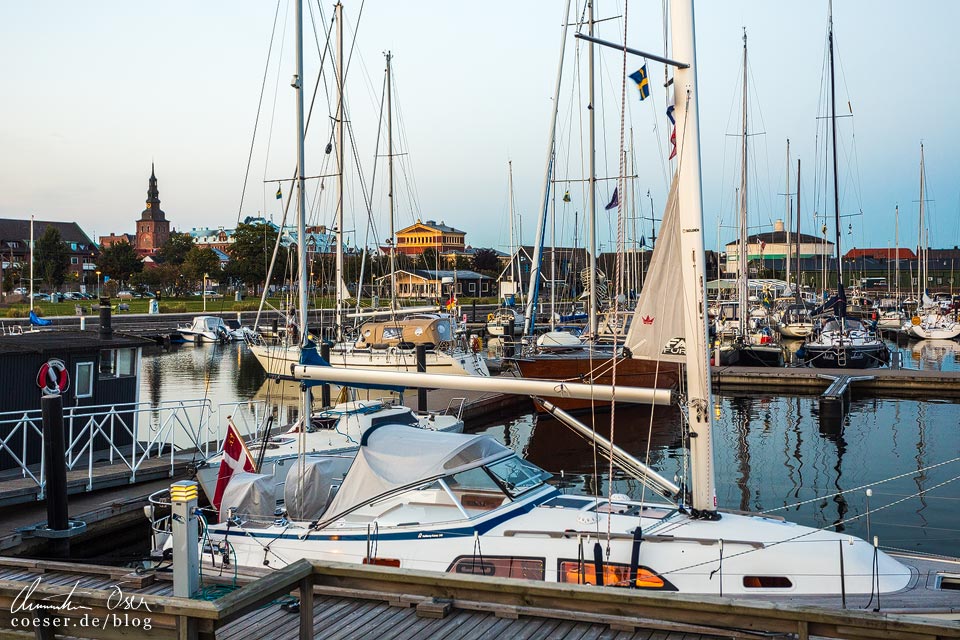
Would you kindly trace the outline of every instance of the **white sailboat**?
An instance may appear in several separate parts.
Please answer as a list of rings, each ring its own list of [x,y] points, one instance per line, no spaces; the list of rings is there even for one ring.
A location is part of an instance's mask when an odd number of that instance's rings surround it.
[[[464,327],[458,324],[455,317],[448,314],[420,314],[410,317],[402,317],[396,303],[396,291],[394,253],[395,238],[391,237],[391,304],[386,323],[388,328],[378,333],[380,339],[368,339],[376,328],[368,324],[360,326],[356,340],[347,340],[343,330],[346,321],[344,301],[349,295],[342,283],[343,263],[342,229],[344,224],[343,197],[344,143],[344,121],[343,98],[337,100],[337,115],[335,124],[336,150],[338,173],[336,273],[337,290],[336,305],[337,340],[331,345],[328,362],[333,366],[354,368],[417,371],[416,345],[426,345],[426,371],[434,373],[489,376],[489,372],[483,354],[468,341]],[[301,348],[320,349],[312,340],[306,345],[303,340],[289,339],[287,343],[271,344],[257,336],[249,341],[249,348],[269,375],[289,375],[291,365],[301,362]],[[389,189],[391,236],[393,227],[393,177],[392,120],[388,98],[388,153],[390,184]],[[343,92],[343,62],[337,58],[337,87]],[[307,261],[300,260],[300,286],[306,287]],[[387,95],[389,99],[392,56],[388,54],[386,67]],[[307,313],[302,312],[299,327],[306,327]],[[338,29],[338,51],[342,51],[342,34]],[[302,225],[297,238],[307,238]],[[299,338],[296,331],[292,331],[290,338]]]
[[[960,324],[952,314],[943,313],[939,305],[929,297],[926,290],[928,269],[928,244],[926,240],[925,199],[925,173],[923,144],[921,143],[920,178],[920,205],[918,247],[918,289],[917,298],[922,301],[922,305],[912,317],[903,324],[902,331],[909,337],[921,340],[950,340],[960,335]]]
[[[597,497],[563,495],[547,481],[550,475],[487,436],[434,433],[393,425],[367,430],[356,459],[332,500],[323,495],[298,508],[301,518],[275,523],[237,513],[228,524],[208,526],[208,541],[242,566],[281,567],[302,557],[408,568],[564,582],[587,583],[699,594],[777,597],[839,604],[840,595],[865,601],[880,592],[886,603],[926,595],[925,607],[956,601],[955,595],[926,586],[956,566],[885,553],[869,542],[828,530],[805,527],[766,516],[719,510],[716,501],[711,427],[713,408],[707,347],[706,290],[693,12],[693,0],[673,0],[670,9],[674,56],[683,62],[675,73],[678,168],[675,180],[680,222],[678,241],[683,255],[693,258],[682,263],[680,295],[685,306],[686,366],[685,413],[691,434],[691,483],[680,487],[646,468],[640,477],[663,498],[639,501],[620,495]],[[335,379],[344,373],[325,366],[297,366],[294,373],[304,379]],[[356,372],[372,383],[395,381],[400,374]],[[429,386],[437,386],[437,375],[405,375]],[[502,381],[504,388],[519,388],[534,381]]]

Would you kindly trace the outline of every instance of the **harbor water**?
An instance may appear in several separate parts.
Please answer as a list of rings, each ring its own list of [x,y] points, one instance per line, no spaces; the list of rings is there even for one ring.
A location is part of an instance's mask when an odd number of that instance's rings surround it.
[[[854,395],[847,414],[841,419],[820,417],[817,395],[772,395],[726,392],[715,397],[715,455],[718,505],[724,509],[768,512],[805,525],[834,528],[864,538],[878,536],[881,546],[952,555],[960,552],[960,405],[940,399],[890,399]],[[297,384],[269,382],[257,361],[242,343],[225,345],[186,345],[143,355],[141,401],[155,403],[206,398],[214,405],[255,405],[259,416],[272,411],[280,425],[297,417]],[[644,487],[614,469],[611,485],[608,459],[594,452],[590,444],[550,417],[538,416],[530,410],[482,424],[467,424],[469,430],[489,434],[555,475],[556,482],[567,492],[624,493],[640,499]],[[611,437],[619,445],[670,479],[680,475],[687,461],[677,408],[617,408]],[[960,344],[953,342],[924,342],[898,346],[904,368],[960,371]],[[579,416],[606,436],[611,435],[611,413],[607,411]]]

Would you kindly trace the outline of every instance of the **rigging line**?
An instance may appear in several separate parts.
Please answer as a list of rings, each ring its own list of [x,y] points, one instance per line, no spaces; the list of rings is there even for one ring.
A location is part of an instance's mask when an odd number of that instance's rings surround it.
[[[936,468],[960,461],[960,457],[954,458],[913,470],[875,482],[865,484],[839,492],[822,496],[817,496],[813,498],[799,502],[762,511],[760,513],[767,514],[787,509],[791,509],[807,504],[821,501],[825,499],[839,496],[848,493],[860,491],[889,482],[927,472]],[[913,497],[914,493],[906,497]]]
[[[258,126],[261,113],[272,53],[276,32],[277,21],[279,16],[280,0],[277,0],[277,2],[271,34],[260,92],[253,129],[254,129],[251,139],[241,192],[240,203],[238,207],[237,220],[239,222],[249,177]]]
[[[409,204],[412,217],[415,210],[418,214],[421,210],[419,190],[417,186],[416,179],[412,169],[412,162],[404,160],[400,165],[409,199]],[[395,100],[395,113],[398,132],[403,149],[409,150],[410,146],[407,134],[407,130],[397,76],[393,74],[391,78]],[[405,151],[403,155],[409,155],[409,151]],[[411,222],[416,218],[411,217]],[[407,162],[410,162],[409,168]]]

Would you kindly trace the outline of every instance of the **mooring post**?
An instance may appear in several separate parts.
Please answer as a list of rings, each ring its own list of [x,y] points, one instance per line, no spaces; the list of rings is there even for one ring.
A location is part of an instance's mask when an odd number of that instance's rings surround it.
[[[504,355],[511,358],[514,354],[515,321],[511,318],[506,324],[501,338],[504,340]]]
[[[477,306],[477,302],[475,298],[472,302],[472,322],[476,324],[477,318],[477,312],[476,310]]]
[[[199,558],[197,506],[198,498],[198,484],[193,481],[177,481],[170,486],[170,491],[172,507],[171,512],[173,543],[173,568],[174,596],[189,598],[199,589]]]
[[[424,373],[426,372],[426,346],[422,344],[418,344],[416,347],[416,360],[417,372]],[[422,412],[427,411],[427,389],[422,387],[418,388],[418,410]]]
[[[110,297],[101,297],[99,300],[99,334],[100,338],[105,339],[111,338],[113,333],[111,315]]]
[[[331,399],[330,384],[323,384],[321,387],[321,404],[325,409],[331,405]],[[321,357],[326,363],[330,363],[330,344],[325,341],[320,344],[320,353]]]
[[[47,510],[47,526],[50,531],[68,531],[70,527],[68,512],[66,465],[62,396],[58,395],[46,395],[41,399],[45,476],[45,487]],[[68,537],[51,537],[49,544],[50,553],[55,557],[68,558],[70,551],[70,541]]]

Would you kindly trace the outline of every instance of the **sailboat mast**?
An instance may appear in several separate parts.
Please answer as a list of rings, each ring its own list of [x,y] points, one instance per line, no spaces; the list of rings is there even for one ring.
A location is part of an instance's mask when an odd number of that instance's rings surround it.
[[[787,287],[790,287],[791,275],[791,254],[792,250],[791,237],[792,219],[791,221],[792,207],[792,200],[790,190],[790,142],[787,138],[786,163],[786,188],[785,192],[786,216],[786,244],[787,250],[785,262]]]
[[[801,225],[801,161],[798,157],[797,166],[797,196],[796,219],[797,227],[796,240],[797,244],[796,261],[796,279],[797,283],[796,290],[796,299],[799,304],[801,301],[801,250],[802,246]]]
[[[299,0],[296,9],[296,76],[294,84],[296,91],[297,129],[297,199],[298,203],[297,226],[299,286],[300,333],[299,340],[301,349],[306,348],[309,334],[308,321],[308,267],[307,260],[305,188],[305,162],[304,143],[305,131],[303,85],[304,72],[303,61],[303,1]],[[311,393],[309,387],[304,387],[301,398],[301,412],[304,422],[304,432],[308,423],[311,410]]]
[[[34,311],[34,231],[34,215],[31,215],[30,226],[30,272],[29,287],[30,307],[30,311]],[[98,290],[99,288],[99,276],[98,274]]]
[[[533,252],[523,334],[530,335],[535,322],[539,284],[548,209],[548,203],[553,172],[555,149],[556,123],[557,118],[566,40],[568,31],[571,0],[567,0],[563,18],[563,26],[560,44],[560,54],[557,71],[550,122],[544,176],[540,201],[540,214]],[[554,309],[555,264],[551,264],[551,315]],[[553,263],[555,244],[552,237],[551,263]],[[554,219],[552,228],[556,228]]]
[[[396,265],[395,261],[396,255],[395,218],[394,186],[392,122],[392,83],[391,64],[392,56],[389,50],[386,54],[386,77],[387,111],[388,164],[388,196],[390,216],[390,241],[389,245],[390,273],[390,310],[396,310]]]
[[[834,188],[836,258],[837,287],[839,304],[837,309],[842,319],[846,313],[846,297],[843,286],[843,274],[841,254],[841,230],[839,204],[837,134],[835,96],[834,45],[834,38],[832,8],[832,0],[829,4],[829,51],[831,104],[830,109],[831,117],[833,178]]]
[[[598,302],[596,289],[597,281],[596,226],[596,186],[595,147],[595,101],[594,78],[594,50],[595,46],[591,40],[588,49],[588,66],[589,70],[588,79],[589,163],[589,235],[589,272],[590,276],[589,303],[589,332],[595,339],[598,329]],[[594,21],[593,0],[587,0],[588,14],[588,36],[594,38]]]
[[[748,135],[748,115],[747,102],[748,92],[747,53],[747,35],[744,29],[743,42],[742,133],[742,157],[740,190],[739,229],[739,248],[738,309],[740,336],[745,336],[747,331],[749,262],[748,255],[747,197]]]
[[[895,207],[895,258],[895,277],[896,281],[895,288],[895,294],[897,301],[898,309],[900,304],[900,281],[899,236],[899,207],[897,204]]]
[[[924,149],[922,141],[921,144],[920,175],[920,188],[918,248],[917,256],[920,261],[918,265],[918,308],[923,305],[927,282],[927,269],[925,231],[925,184]]]
[[[512,176],[512,160],[508,162],[508,204],[509,216],[511,261],[510,266],[510,279],[512,286],[513,295],[517,294],[515,265],[519,258],[519,251],[515,243],[514,230],[515,226],[514,213],[513,179]]]
[[[343,247],[344,231],[344,158],[345,154],[344,141],[344,69],[343,46],[343,6],[339,1],[335,8],[335,15],[337,27],[336,50],[335,62],[336,66],[337,108],[335,123],[335,131],[338,174],[337,178],[336,257],[335,282],[336,297],[335,310],[337,339],[342,338],[343,328],[343,296],[341,291],[344,273],[344,251]]]
[[[675,108],[677,147],[677,200],[679,209],[680,253],[693,258],[682,262],[682,291],[684,306],[684,333],[685,339],[688,422],[690,438],[693,516],[709,519],[717,519],[711,421],[713,403],[707,347],[706,286],[698,106],[693,0],[673,0],[669,6],[674,58],[688,63],[690,67],[677,69],[674,80],[676,97]]]

